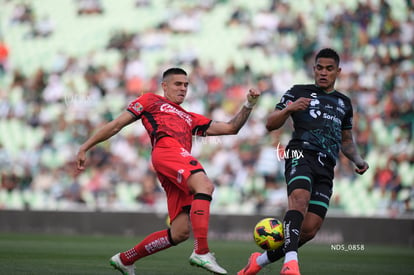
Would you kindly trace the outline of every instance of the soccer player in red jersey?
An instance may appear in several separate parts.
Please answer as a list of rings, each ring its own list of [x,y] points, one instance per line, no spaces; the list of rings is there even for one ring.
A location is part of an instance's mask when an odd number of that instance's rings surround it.
[[[150,234],[142,241],[129,250],[115,255],[110,259],[110,264],[124,274],[134,274],[134,262],[142,258],[183,242],[189,238],[191,227],[195,238],[194,250],[189,259],[190,264],[201,267],[216,274],[227,274],[227,271],[218,264],[209,249],[207,238],[210,212],[209,212],[214,186],[211,180],[207,176],[202,166],[196,158],[191,155],[192,135],[204,136],[211,135],[228,135],[237,134],[248,118],[260,95],[259,91],[251,88],[248,93],[246,102],[237,114],[228,122],[213,121],[199,114],[188,112],[180,106],[183,102],[186,96],[189,83],[187,73],[180,68],[170,68],[163,73],[162,86],[164,96],[148,93],[141,96],[130,103],[126,111],[118,117],[105,125],[85,142],[81,146],[77,156],[77,167],[80,171],[85,169],[86,152],[97,144],[106,140],[116,134],[123,128],[140,118],[149,135],[153,146],[152,155],[152,162],[158,177],[167,195],[168,211],[171,223],[170,228]]]

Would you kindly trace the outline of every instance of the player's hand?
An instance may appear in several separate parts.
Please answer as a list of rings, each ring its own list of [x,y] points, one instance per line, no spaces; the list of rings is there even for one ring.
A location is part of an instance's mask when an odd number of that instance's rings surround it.
[[[356,167],[355,172],[361,175],[365,173],[365,171],[367,171],[369,167],[368,163],[364,161],[362,163],[358,164],[356,164],[357,168]]]
[[[85,151],[81,150],[80,150],[77,155],[77,168],[79,171],[83,171],[85,169],[86,153]]]
[[[302,111],[308,108],[309,105],[312,100],[311,98],[300,97],[300,98],[290,104],[288,104],[286,108],[290,111],[294,112],[298,111]]]
[[[257,104],[255,103],[257,103],[261,93],[259,90],[252,88],[250,88],[248,93],[247,96],[247,101],[245,105],[247,108],[251,108]]]

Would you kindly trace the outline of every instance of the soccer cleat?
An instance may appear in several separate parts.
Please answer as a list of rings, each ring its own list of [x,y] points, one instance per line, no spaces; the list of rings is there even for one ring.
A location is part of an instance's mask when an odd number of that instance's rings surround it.
[[[114,268],[118,270],[124,275],[135,275],[135,269],[134,265],[124,265],[121,260],[120,257],[120,253],[117,254],[111,257],[110,261],[110,265],[114,267]]]
[[[194,250],[193,252],[189,258],[189,261],[191,265],[200,267],[205,269],[216,274],[227,274],[227,271],[220,266],[218,264],[213,254],[209,252],[210,253],[199,255],[201,254],[196,254]]]
[[[300,275],[298,261],[294,260],[291,260],[283,265],[281,270],[280,275]]]
[[[247,265],[241,270],[236,274],[238,275],[256,275],[262,268],[259,264],[258,266],[256,259],[262,254],[258,252],[255,252],[254,254],[253,252],[249,258]]]

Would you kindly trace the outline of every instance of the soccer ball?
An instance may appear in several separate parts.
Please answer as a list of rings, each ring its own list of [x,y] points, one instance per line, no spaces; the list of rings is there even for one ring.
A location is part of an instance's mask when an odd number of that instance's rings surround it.
[[[273,250],[278,248],[283,245],[284,241],[283,225],[282,222],[275,218],[265,218],[258,222],[254,228],[254,239],[257,245],[261,248],[265,250]]]

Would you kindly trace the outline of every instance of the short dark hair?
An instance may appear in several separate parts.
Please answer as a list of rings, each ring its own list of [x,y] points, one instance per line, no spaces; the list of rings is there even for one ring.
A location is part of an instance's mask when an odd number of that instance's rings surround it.
[[[316,62],[318,58],[330,58],[334,59],[334,60],[338,67],[340,63],[340,58],[337,52],[331,48],[325,48],[321,50],[320,50],[315,57],[315,62]]]
[[[175,68],[170,68],[165,71],[162,76],[162,79],[165,80],[166,78],[167,77],[171,75],[183,75],[187,76],[186,70],[185,72],[183,69],[174,67]]]

